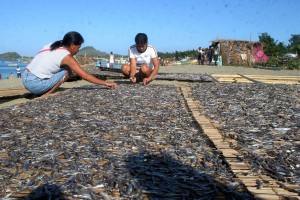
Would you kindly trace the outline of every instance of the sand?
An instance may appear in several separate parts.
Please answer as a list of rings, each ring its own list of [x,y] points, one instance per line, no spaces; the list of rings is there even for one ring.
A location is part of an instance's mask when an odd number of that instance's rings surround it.
[[[180,65],[178,66],[171,66],[161,67],[160,72],[163,73],[190,73],[213,74],[232,74],[253,75],[263,75],[282,76],[300,76],[300,70],[278,70],[262,69],[249,67],[227,66],[219,66],[197,65]]]

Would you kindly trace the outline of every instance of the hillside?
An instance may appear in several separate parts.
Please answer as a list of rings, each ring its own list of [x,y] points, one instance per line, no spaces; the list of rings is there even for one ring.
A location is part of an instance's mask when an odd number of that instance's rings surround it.
[[[77,56],[81,56],[96,57],[108,57],[109,55],[109,54],[95,49],[95,48],[91,46],[86,46],[88,47],[85,47],[81,49],[80,50],[77,54]]]
[[[14,58],[18,59],[22,58],[18,53],[14,52],[9,52],[1,54],[0,53],[0,58]]]

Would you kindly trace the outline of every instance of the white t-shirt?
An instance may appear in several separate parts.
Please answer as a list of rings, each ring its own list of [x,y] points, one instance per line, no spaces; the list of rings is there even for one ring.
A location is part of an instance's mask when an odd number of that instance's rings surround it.
[[[21,69],[18,67],[17,66],[16,71],[17,73],[21,73]]]
[[[109,63],[114,64],[114,55],[112,54],[110,54],[109,61]]]
[[[59,48],[55,50],[51,51],[50,52],[50,48],[51,44],[49,44],[44,46],[42,50],[34,57],[32,61],[28,64],[26,68],[30,70],[31,73],[38,77],[42,79],[49,78],[53,77],[51,76],[62,70],[61,67],[61,62],[64,57],[70,54],[70,53],[67,49],[63,48]]]
[[[129,49],[129,58],[135,58],[136,62],[138,68],[140,68],[142,64],[146,64],[147,65],[153,70],[154,67],[152,61],[153,58],[157,57],[157,53],[154,47],[150,45],[148,45],[146,51],[142,53],[141,53],[137,50],[136,45],[132,45]]]

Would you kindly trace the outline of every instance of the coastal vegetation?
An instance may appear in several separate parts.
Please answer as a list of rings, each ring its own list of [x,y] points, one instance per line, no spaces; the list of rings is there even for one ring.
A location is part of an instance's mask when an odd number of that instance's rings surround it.
[[[300,49],[300,34],[292,34],[288,45],[286,45],[282,42],[280,42],[271,37],[268,33],[262,33],[259,37],[259,42],[263,43],[263,48],[266,55],[270,57],[270,58],[267,62],[263,63],[256,63],[265,67],[279,68],[296,69],[300,70],[300,61],[299,57]],[[294,57],[290,57],[286,56],[290,53],[294,53],[297,57],[293,58]]]

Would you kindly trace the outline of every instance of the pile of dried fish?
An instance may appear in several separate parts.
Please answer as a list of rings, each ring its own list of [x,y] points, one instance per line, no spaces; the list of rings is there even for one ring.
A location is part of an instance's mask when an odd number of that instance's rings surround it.
[[[111,79],[123,79],[124,77],[125,76],[121,73],[121,69],[113,68],[98,68],[93,65],[86,65],[82,66],[87,72],[97,77],[97,78],[104,79],[110,78]],[[68,81],[73,81],[78,79],[79,77],[75,76],[77,75],[73,73],[70,80]]]
[[[158,73],[156,77],[156,80],[169,80],[173,81],[174,80],[178,81],[195,82],[214,82],[215,80],[210,76],[206,74],[202,74],[184,73]],[[124,78],[124,76],[122,74],[120,69],[110,68],[102,68],[105,70],[100,70],[96,68],[93,66],[87,65],[86,67],[85,65],[85,70],[94,75],[98,77],[120,78]]]
[[[238,141],[236,148],[243,152],[246,160],[256,171],[261,171],[278,180],[292,183],[298,185],[297,191],[300,195],[300,140],[299,136],[300,132],[300,86],[296,85],[248,84],[221,84],[196,84],[192,85],[192,90],[193,98],[200,101],[204,108],[203,114],[215,121],[219,128],[227,139],[234,139]]]
[[[95,85],[76,88],[46,98],[34,100],[22,105],[13,106],[5,109],[1,109],[0,128],[0,197],[18,197],[26,195],[27,199],[48,198],[104,199],[210,199],[222,195],[232,199],[253,199],[241,183],[236,180],[217,150],[212,147],[198,125],[184,106],[183,99],[174,86],[152,84],[146,87],[142,85],[121,85],[114,90]]]
[[[157,80],[175,80],[179,81],[196,82],[213,82],[214,80],[212,77],[206,74],[202,74],[184,73],[158,73],[156,77]]]

